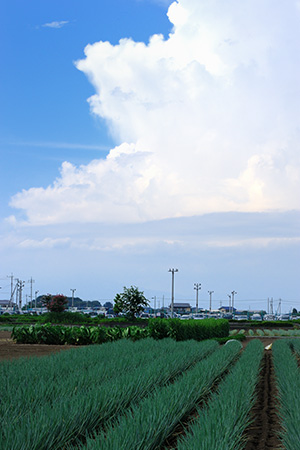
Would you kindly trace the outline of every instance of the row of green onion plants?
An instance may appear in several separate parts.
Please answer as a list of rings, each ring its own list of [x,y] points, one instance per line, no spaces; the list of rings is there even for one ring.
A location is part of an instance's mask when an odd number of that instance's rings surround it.
[[[255,388],[258,382],[263,352],[263,345],[259,340],[254,340],[248,344],[241,357],[225,379],[221,382],[217,391],[212,396],[207,406],[198,410],[198,416],[183,439],[177,445],[178,450],[232,450],[244,448],[244,433],[246,428],[249,424],[250,412],[255,400]]]
[[[300,401],[300,374],[297,360],[292,351],[293,347],[296,354],[300,355],[300,346],[297,338],[290,340],[279,340],[274,343],[272,349],[276,380],[279,393],[279,397],[280,407],[279,405],[282,428],[281,437],[285,450],[294,450],[299,448],[300,436],[300,430],[299,426],[300,420],[300,411],[299,407]]]
[[[229,332],[230,336],[234,336],[238,334],[244,334],[252,337],[252,336],[256,337],[257,336],[262,337],[266,336],[267,337],[277,337],[275,336],[282,337],[300,337],[300,329],[288,329],[290,330],[282,329],[263,329],[259,328],[255,330],[251,329],[246,330],[244,329],[240,330],[236,329],[232,330]]]
[[[115,449],[122,450],[145,450],[158,448],[181,420],[194,408],[196,403],[205,397],[215,383],[230,366],[239,355],[241,350],[240,343],[234,341],[220,348],[207,358],[196,365],[173,383],[156,390],[137,405],[134,405],[121,416],[96,435],[92,435],[87,438],[87,442],[79,448],[90,450],[98,449],[109,450]]]
[[[98,346],[85,347],[64,352],[48,357],[0,363],[0,415],[1,419],[0,436],[0,450],[45,450],[65,448],[67,444],[82,438],[87,432],[91,433],[157,388],[163,386],[173,380],[199,361],[218,351],[218,344],[212,340],[198,343],[194,341],[176,342],[170,339],[159,341],[147,339],[136,342],[125,340]]]

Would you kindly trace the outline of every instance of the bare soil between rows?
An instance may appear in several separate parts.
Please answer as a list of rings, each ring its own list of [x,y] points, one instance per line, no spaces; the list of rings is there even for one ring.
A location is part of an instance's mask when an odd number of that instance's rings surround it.
[[[278,414],[277,390],[275,380],[274,370],[271,351],[265,350],[263,358],[259,382],[256,389],[256,401],[250,413],[250,417],[252,421],[245,433],[245,438],[247,442],[245,450],[283,449],[279,438],[279,434],[281,430],[280,422]]]
[[[0,330],[0,361],[7,360],[11,360],[15,358],[25,357],[42,356],[46,356],[53,353],[73,348],[78,348],[77,346],[69,345],[53,345],[31,344],[16,344],[11,338],[11,333],[8,331],[4,331]]]

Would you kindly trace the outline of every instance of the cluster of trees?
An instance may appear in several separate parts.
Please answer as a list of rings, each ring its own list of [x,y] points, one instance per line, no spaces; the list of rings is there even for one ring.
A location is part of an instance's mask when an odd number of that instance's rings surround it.
[[[114,301],[114,305],[113,309],[116,314],[122,313],[132,319],[134,318],[136,314],[140,314],[143,310],[143,309],[149,305],[149,302],[144,295],[144,292],[140,291],[136,286],[132,286],[128,288],[124,286],[123,291],[124,292],[116,294]],[[69,298],[61,294],[55,295],[49,294],[42,296],[41,300],[43,305],[51,312],[63,312],[69,305]]]

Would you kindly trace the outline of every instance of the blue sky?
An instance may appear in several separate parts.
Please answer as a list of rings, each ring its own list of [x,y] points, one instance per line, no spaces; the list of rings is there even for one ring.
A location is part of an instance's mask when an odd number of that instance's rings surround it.
[[[9,295],[8,274],[26,280],[33,276],[38,291],[69,294],[72,287],[82,299],[110,299],[125,286],[136,285],[150,298],[170,298],[170,267],[177,267],[175,298],[195,301],[194,282],[202,283],[198,304],[208,305],[208,290],[214,290],[214,307],[227,302],[227,294],[235,289],[237,307],[266,308],[267,297],[282,298],[284,310],[300,306],[298,281],[299,275],[300,170],[299,151],[299,29],[300,11],[297,1],[289,0],[283,5],[267,0],[212,2],[205,0],[154,1],[149,0],[31,1],[1,2],[0,39],[2,62],[0,71],[1,233],[1,299]]]

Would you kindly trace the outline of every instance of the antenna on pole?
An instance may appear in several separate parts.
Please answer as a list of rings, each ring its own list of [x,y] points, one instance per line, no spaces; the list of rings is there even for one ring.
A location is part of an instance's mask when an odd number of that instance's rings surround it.
[[[228,310],[229,314],[231,310],[231,295],[229,294],[227,294],[229,299],[229,312]]]
[[[238,293],[236,291],[232,291],[231,293],[232,295],[232,313],[233,315],[234,303],[234,295]]]
[[[174,302],[174,273],[179,271],[178,270],[178,269],[171,268],[173,269],[169,269],[169,273],[170,271],[172,274],[172,285],[171,302],[171,318],[173,318]]]
[[[70,289],[72,292],[72,310],[74,307],[74,292],[77,290],[75,289]]]
[[[214,291],[208,291],[210,298],[210,304],[209,309],[211,313],[212,305],[212,293],[213,295]]]
[[[200,288],[201,290],[201,283],[194,283],[194,288],[196,291],[196,313],[198,313],[198,292]]]
[[[32,309],[33,293],[33,283],[35,283],[35,280],[32,279],[32,276],[30,280],[28,280],[28,283],[30,283],[30,295],[31,307]]]

